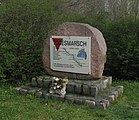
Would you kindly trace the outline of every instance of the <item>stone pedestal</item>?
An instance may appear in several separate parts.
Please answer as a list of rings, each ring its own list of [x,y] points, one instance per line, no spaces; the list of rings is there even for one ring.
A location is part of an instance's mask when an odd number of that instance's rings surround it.
[[[91,107],[92,108],[106,109],[114,100],[117,100],[118,96],[122,94],[123,92],[123,86],[117,86],[113,87],[111,86],[112,82],[112,77],[104,77],[101,79],[96,81],[90,80],[75,80],[69,79],[66,88],[66,93],[64,96],[59,94],[60,95],[53,93],[55,94],[51,94],[49,91],[49,90],[51,86],[52,80],[50,76],[43,76],[45,77],[39,76],[41,77],[32,78],[31,84],[26,86],[17,87],[16,90],[18,94],[27,95],[27,94],[31,94],[44,99],[47,101],[50,99],[52,99],[61,101],[65,101],[77,104],[84,104]]]

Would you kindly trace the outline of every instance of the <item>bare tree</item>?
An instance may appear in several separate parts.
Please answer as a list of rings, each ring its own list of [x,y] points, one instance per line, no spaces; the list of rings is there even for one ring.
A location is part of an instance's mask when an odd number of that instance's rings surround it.
[[[65,4],[66,9],[69,10],[73,10],[77,12],[83,13],[89,11],[96,12],[94,13],[104,12],[109,13],[110,17],[113,19],[120,17],[126,16],[128,15],[133,16],[134,14],[135,18],[138,16],[139,12],[139,0],[63,0],[63,1]]]

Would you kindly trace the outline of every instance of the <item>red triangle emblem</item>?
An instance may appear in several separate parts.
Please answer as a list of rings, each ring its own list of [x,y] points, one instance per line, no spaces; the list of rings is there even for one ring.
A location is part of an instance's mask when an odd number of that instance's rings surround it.
[[[63,41],[63,38],[52,38],[55,46],[57,50],[57,52],[60,46]]]

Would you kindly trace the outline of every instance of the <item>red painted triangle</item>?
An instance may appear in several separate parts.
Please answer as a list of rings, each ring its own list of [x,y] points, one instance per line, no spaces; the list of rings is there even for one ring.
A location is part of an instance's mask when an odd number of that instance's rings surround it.
[[[52,38],[55,46],[57,50],[57,52],[60,46],[63,41],[63,38]]]

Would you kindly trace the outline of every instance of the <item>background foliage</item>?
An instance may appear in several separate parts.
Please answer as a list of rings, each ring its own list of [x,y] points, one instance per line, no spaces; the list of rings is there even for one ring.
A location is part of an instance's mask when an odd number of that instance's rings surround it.
[[[138,80],[139,78],[139,39],[139,19],[136,21],[133,20],[133,18],[123,18],[125,19],[121,19],[114,22],[112,22],[108,25],[107,30],[104,30],[104,36],[105,36],[108,48],[107,56],[107,60],[105,72],[107,75],[111,75],[115,78],[126,79],[134,79]]]
[[[35,76],[43,73],[42,60],[43,41],[45,40],[48,35],[48,32],[58,19],[58,13],[55,9],[54,11],[55,6],[53,6],[54,0],[53,2],[46,0],[15,0],[8,0],[4,2],[2,2],[0,9],[1,23],[0,21],[1,31],[0,52],[0,75],[1,79],[6,78],[4,79],[16,80],[27,79],[33,76]]]
[[[8,0],[1,3],[0,9],[0,26],[1,28],[0,33],[1,37],[0,44],[0,81],[5,80],[12,80],[16,81],[25,80],[29,80],[31,77],[41,75],[45,73],[43,69],[42,60],[43,42],[48,36],[50,30],[57,25],[65,21],[69,21],[82,22],[87,23],[101,30],[105,37],[108,48],[107,57],[107,61],[105,69],[104,75],[110,75],[115,78],[128,79],[139,79],[139,20],[138,15],[134,16],[130,15],[130,16],[116,17],[112,17],[109,12],[103,11],[98,11],[91,9],[81,12],[77,12],[76,10],[71,10],[65,5],[63,1],[59,0],[22,0]]]

